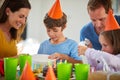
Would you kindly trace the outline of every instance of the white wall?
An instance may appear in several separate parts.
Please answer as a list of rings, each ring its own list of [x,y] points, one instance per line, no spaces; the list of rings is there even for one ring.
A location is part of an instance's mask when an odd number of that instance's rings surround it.
[[[87,10],[86,8],[88,0],[60,0],[62,9],[67,15],[68,17],[68,21],[66,30],[64,32],[66,37],[71,38],[77,41],[78,43],[79,41],[79,35],[81,27],[85,24],[90,21],[89,18],[88,13],[87,15]],[[45,27],[44,26],[43,21],[42,21],[45,15],[49,10],[52,6],[55,1],[56,0],[30,0],[30,2],[32,6],[32,8],[30,14],[28,18],[28,31],[27,35],[28,34],[27,38],[32,38],[36,39],[41,42],[42,41],[46,39],[48,39],[48,37],[46,33]]]

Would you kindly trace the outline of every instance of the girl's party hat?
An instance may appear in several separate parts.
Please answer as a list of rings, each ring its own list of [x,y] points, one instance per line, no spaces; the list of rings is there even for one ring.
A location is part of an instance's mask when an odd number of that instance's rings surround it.
[[[106,27],[105,25],[105,31],[113,30],[120,29],[120,27],[113,15],[112,9],[111,11],[110,9],[108,15],[106,19],[106,25],[105,23]]]

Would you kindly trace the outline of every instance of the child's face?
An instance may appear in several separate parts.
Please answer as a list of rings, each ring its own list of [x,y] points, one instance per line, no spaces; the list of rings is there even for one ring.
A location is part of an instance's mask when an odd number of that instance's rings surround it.
[[[113,53],[113,48],[111,44],[108,39],[107,39],[102,35],[99,36],[99,41],[102,46],[102,49],[101,50],[109,53]]]
[[[62,28],[63,27],[55,27],[51,28],[46,28],[48,36],[49,36],[51,40],[56,41],[60,39],[61,37],[62,35],[63,37]]]

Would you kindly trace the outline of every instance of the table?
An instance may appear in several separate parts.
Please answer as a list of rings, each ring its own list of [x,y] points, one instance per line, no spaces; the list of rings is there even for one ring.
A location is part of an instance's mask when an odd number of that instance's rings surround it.
[[[120,80],[120,72],[114,73],[106,72],[100,71],[97,71],[89,73],[89,75],[88,80],[116,80]],[[33,62],[37,62],[43,64],[44,65],[49,63],[47,63],[48,61],[48,55],[39,55],[37,54],[32,56]],[[4,77],[0,77],[0,80],[4,80]],[[45,79],[39,78],[39,80],[43,80]],[[76,79],[71,79],[74,80]],[[110,79],[108,79],[108,78],[109,78]]]
[[[95,71],[97,72],[93,72],[89,74],[89,79],[87,80],[120,80],[120,72],[107,72],[99,71]]]
[[[96,72],[89,73],[89,75],[88,80],[116,80],[120,80],[120,72],[116,73],[105,72],[101,71],[94,71]],[[4,80],[4,77],[0,77],[0,80]],[[43,78],[39,78],[39,80],[45,80]],[[74,80],[76,79],[71,79]],[[110,79],[108,79],[108,78],[109,78]]]

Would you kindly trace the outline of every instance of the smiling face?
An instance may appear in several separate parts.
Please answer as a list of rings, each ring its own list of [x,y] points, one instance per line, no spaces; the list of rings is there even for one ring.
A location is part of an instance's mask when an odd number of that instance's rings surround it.
[[[94,26],[95,30],[98,35],[100,34],[100,32],[104,31],[105,25],[105,21],[107,16],[107,12],[106,14],[104,7],[102,6],[94,10],[90,10],[90,8],[88,11],[90,18],[91,19]]]
[[[8,8],[6,9],[6,13],[8,16],[8,20],[9,26],[11,26],[15,28],[16,29],[20,29],[18,28],[25,24],[27,17],[29,13],[30,9],[26,8],[22,8],[17,11],[13,12]]]

